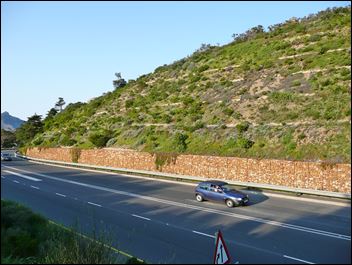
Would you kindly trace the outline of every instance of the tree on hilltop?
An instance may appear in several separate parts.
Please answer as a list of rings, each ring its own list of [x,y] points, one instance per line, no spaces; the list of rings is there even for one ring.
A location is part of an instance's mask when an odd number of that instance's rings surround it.
[[[115,89],[117,89],[126,85],[128,83],[125,81],[126,80],[122,78],[121,73],[115,73],[115,76],[118,78],[115,80],[113,80],[113,85]]]
[[[55,105],[55,109],[60,110],[61,113],[62,110],[62,106],[66,104],[63,98],[61,97],[59,97],[59,99],[57,103]]]

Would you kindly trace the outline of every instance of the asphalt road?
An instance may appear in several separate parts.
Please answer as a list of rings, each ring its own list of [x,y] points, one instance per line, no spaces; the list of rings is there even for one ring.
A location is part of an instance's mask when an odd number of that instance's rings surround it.
[[[112,173],[97,172],[39,164],[15,158],[13,161],[1,161],[1,198],[13,200],[24,204],[52,220],[68,226],[78,223],[81,230],[86,233],[91,232],[94,227],[112,240],[114,246],[126,252],[145,260],[149,263],[212,263],[215,249],[215,234],[220,228],[233,262],[271,264],[283,263],[287,264],[340,263],[351,264],[351,204],[329,204],[276,196],[264,195],[260,192],[244,191],[250,198],[250,206],[229,208],[222,204],[207,202],[197,202],[194,198],[194,185],[161,181],[138,177],[128,177]]]

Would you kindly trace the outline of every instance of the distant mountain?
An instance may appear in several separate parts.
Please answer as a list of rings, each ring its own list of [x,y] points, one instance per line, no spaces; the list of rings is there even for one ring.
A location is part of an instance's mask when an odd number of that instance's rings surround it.
[[[3,129],[9,131],[13,131],[19,127],[21,126],[21,125],[24,121],[16,117],[12,116],[6,111],[2,113],[1,114],[1,129]]]

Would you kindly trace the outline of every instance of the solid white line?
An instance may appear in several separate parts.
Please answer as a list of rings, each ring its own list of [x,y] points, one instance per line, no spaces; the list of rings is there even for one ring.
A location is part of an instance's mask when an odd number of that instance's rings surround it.
[[[59,196],[65,197],[67,196],[59,193],[54,193]]]
[[[13,182],[18,183],[20,183],[18,181],[14,180],[13,181]]]
[[[93,205],[100,207],[103,207],[101,205],[90,202],[87,203]]]
[[[198,234],[213,238],[215,238],[215,236],[207,234],[193,230],[192,231],[192,232]]]
[[[144,217],[138,215],[132,214],[132,216],[143,219],[150,221],[151,219]]]
[[[225,211],[193,205],[162,199],[157,198],[149,196],[139,195],[139,194],[116,190],[95,185],[87,184],[75,181],[68,180],[47,175],[38,173],[30,172],[31,171],[17,169],[17,170],[30,173],[36,175],[55,180],[95,189],[100,190],[106,191],[117,194],[132,197],[150,201],[157,202],[178,207],[179,207],[197,210],[230,217],[235,218],[253,221],[256,222],[280,227],[319,235],[326,236],[339,239],[351,241],[351,236],[339,234],[322,230],[315,229],[276,221],[267,220],[262,218],[258,218],[241,214],[237,214]]]
[[[30,187],[35,189],[39,189],[39,187],[33,186],[31,185]]]
[[[6,170],[3,171],[20,177],[34,181],[41,181],[43,180],[31,177],[18,173]]]
[[[283,256],[286,258],[293,259],[294,260],[303,262],[309,264],[316,264],[312,262],[311,262],[296,258],[285,255]]]

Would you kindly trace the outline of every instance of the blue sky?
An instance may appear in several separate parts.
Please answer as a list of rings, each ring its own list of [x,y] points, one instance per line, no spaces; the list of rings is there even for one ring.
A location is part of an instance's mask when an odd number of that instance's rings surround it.
[[[115,72],[120,72],[126,80],[138,78],[140,75],[152,72],[157,67],[178,60],[191,54],[204,43],[225,45],[230,42],[234,33],[241,33],[252,27],[260,24],[265,27],[282,22],[292,17],[302,17],[330,7],[349,5],[350,1],[254,2],[215,2],[98,2],[3,2],[1,4],[1,112],[5,111],[24,120],[35,113],[45,116],[49,109],[53,107],[59,97],[63,97],[67,104],[79,101],[84,102],[92,98],[113,90],[112,82]]]

